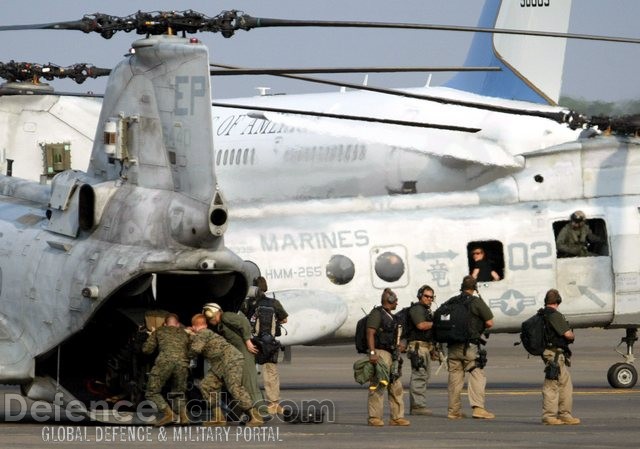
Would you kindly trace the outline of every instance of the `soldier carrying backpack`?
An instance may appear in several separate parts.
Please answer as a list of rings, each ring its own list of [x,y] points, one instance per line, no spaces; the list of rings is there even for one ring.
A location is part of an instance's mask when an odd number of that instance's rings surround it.
[[[547,344],[541,357],[545,364],[545,378],[542,390],[543,400],[542,423],[548,425],[575,425],[580,423],[580,419],[572,416],[572,398],[573,390],[571,376],[569,370],[571,352],[568,345],[574,342],[575,336],[563,314],[559,312],[558,307],[563,301],[557,289],[549,289],[546,294],[544,300],[545,307],[544,312],[546,320],[546,335]]]
[[[403,388],[398,368],[398,373],[394,373],[394,365],[398,365],[402,360],[399,356],[400,348],[400,335],[401,329],[392,312],[396,309],[398,300],[396,295],[390,288],[385,288],[381,297],[381,306],[374,308],[368,316],[366,323],[366,339],[369,356],[369,362],[373,364],[383,363],[390,368],[390,381],[385,389],[371,385],[369,389],[368,402],[368,426],[383,426],[383,403],[385,390],[388,391],[390,407],[390,426],[407,426],[411,423],[404,417]]]
[[[279,404],[280,400],[280,384],[277,364],[279,352],[281,348],[280,342],[275,338],[281,335],[281,325],[286,323],[288,315],[280,302],[275,297],[271,298],[265,294],[268,289],[266,279],[261,276],[254,280],[255,294],[247,298],[241,307],[241,312],[247,316],[251,325],[254,342],[259,349],[259,353],[256,357],[256,362],[262,366],[265,395],[268,402],[268,410],[270,414],[283,413],[282,408]]]
[[[492,419],[496,416],[485,409],[485,395],[486,377],[484,373],[483,355],[486,351],[480,349],[481,336],[483,332],[493,326],[493,313],[480,297],[473,295],[477,290],[477,281],[471,276],[465,276],[462,281],[460,295],[451,298],[439,307],[434,314],[435,339],[440,342],[446,342],[448,347],[448,368],[449,372],[448,385],[449,400],[448,411],[448,419],[459,419],[463,417],[461,399],[465,373],[469,373],[468,397],[473,410],[473,418],[482,419]]]

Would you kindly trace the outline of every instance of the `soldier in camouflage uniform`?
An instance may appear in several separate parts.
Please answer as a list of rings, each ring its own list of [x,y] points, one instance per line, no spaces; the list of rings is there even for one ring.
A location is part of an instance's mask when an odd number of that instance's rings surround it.
[[[264,423],[258,411],[254,408],[249,394],[242,384],[243,365],[244,361],[241,353],[221,336],[207,328],[207,318],[201,314],[197,314],[192,319],[192,329],[194,333],[190,344],[191,354],[203,354],[210,366],[209,370],[200,384],[200,389],[204,398],[211,404],[212,412],[211,420],[202,424],[212,426],[221,426],[226,425],[226,420],[220,407],[220,394],[221,388],[224,384],[227,389],[239,403],[241,410],[250,415],[251,419],[246,425],[251,426],[259,426]]]
[[[203,312],[213,330],[224,337],[224,339],[230,343],[242,353],[244,359],[242,385],[249,393],[254,404],[264,404],[264,400],[259,386],[255,358],[258,350],[251,340],[252,336],[250,323],[244,315],[230,312],[223,312],[220,306],[215,303],[206,303],[203,308]]]
[[[189,361],[188,357],[189,343],[189,335],[180,325],[178,316],[170,313],[165,319],[164,326],[152,332],[141,348],[144,354],[151,354],[158,349],[158,355],[149,375],[145,397],[155,403],[161,415],[156,419],[155,426],[161,426],[177,421],[172,409],[164,399],[161,392],[168,380],[172,379],[171,397],[178,398],[179,403],[178,407],[181,423],[185,424],[189,423],[184,396],[187,386],[187,382]]]

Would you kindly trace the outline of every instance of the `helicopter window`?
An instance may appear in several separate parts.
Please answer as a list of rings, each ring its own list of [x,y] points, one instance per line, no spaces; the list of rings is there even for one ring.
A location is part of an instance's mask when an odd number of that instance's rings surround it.
[[[401,257],[395,253],[388,251],[379,255],[376,259],[374,268],[377,276],[381,279],[387,282],[394,282],[401,278],[405,270],[405,264]]]
[[[250,160],[251,165],[253,165],[255,161],[255,148],[252,148],[251,151],[251,162]]]
[[[48,176],[52,176],[60,172],[67,170],[71,168],[71,160],[70,143],[58,143],[54,144],[46,143],[42,145],[44,156],[43,158],[44,162],[44,173]]]
[[[502,242],[495,240],[485,240],[483,241],[472,241],[467,244],[467,253],[469,270],[469,274],[474,275],[479,282],[490,282],[500,280],[504,278],[504,269],[505,265],[504,258],[503,246]]]
[[[227,165],[228,156],[229,154],[229,150],[225,150],[224,152],[223,161],[223,165]]]
[[[236,158],[235,163],[236,165],[240,165],[242,156],[242,150],[240,149],[239,148],[236,154]]]
[[[235,151],[235,149],[232,149],[230,152],[229,161],[229,165],[233,165],[234,161]]]
[[[343,255],[333,255],[330,259],[326,266],[326,276],[331,282],[337,285],[344,285],[348,283],[353,279],[355,272],[355,267],[353,261],[349,258]]]
[[[222,151],[218,151],[217,153],[216,164],[217,165],[219,166],[221,162],[222,153],[223,153]]]
[[[249,148],[245,148],[243,152],[243,165],[247,165],[248,159]]]
[[[559,247],[559,237],[560,233],[565,226],[571,226],[570,220],[561,220],[553,223],[553,229],[556,242],[557,258],[576,257],[603,256],[609,256],[609,250],[606,224],[604,220],[599,218],[593,219],[586,219],[584,225],[589,227],[587,239],[584,245],[580,245],[572,250],[571,248],[567,248],[570,252],[565,251]],[[574,255],[574,251],[579,253]]]

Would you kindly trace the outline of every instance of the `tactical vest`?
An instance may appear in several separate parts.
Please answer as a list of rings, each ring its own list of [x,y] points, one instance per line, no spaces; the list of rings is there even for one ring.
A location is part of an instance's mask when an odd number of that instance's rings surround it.
[[[553,328],[552,326],[548,325],[545,328],[546,335],[546,339],[550,347],[554,348],[558,348],[567,351],[569,350],[569,344],[567,340],[563,336],[558,334]],[[544,311],[545,316],[547,317],[555,313],[560,313],[553,309],[545,308]]]
[[[387,312],[380,306],[375,308],[378,309],[381,316],[381,326],[376,330],[375,339],[375,347],[389,351],[393,351],[396,345],[397,323],[393,316]]]
[[[409,312],[409,316],[407,320],[407,330],[406,334],[409,341],[422,341],[429,342],[433,341],[433,329],[424,330],[420,330],[416,327],[416,323],[414,323]],[[420,302],[412,304],[410,311],[415,307],[422,307],[425,311],[425,320],[423,321],[432,322],[433,320],[433,315],[431,309]]]

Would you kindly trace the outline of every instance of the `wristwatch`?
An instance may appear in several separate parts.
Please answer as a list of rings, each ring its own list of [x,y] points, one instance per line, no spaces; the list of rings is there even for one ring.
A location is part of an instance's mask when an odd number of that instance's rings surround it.
[[[376,354],[375,350],[371,350],[370,352],[369,350],[369,355],[374,355]]]

